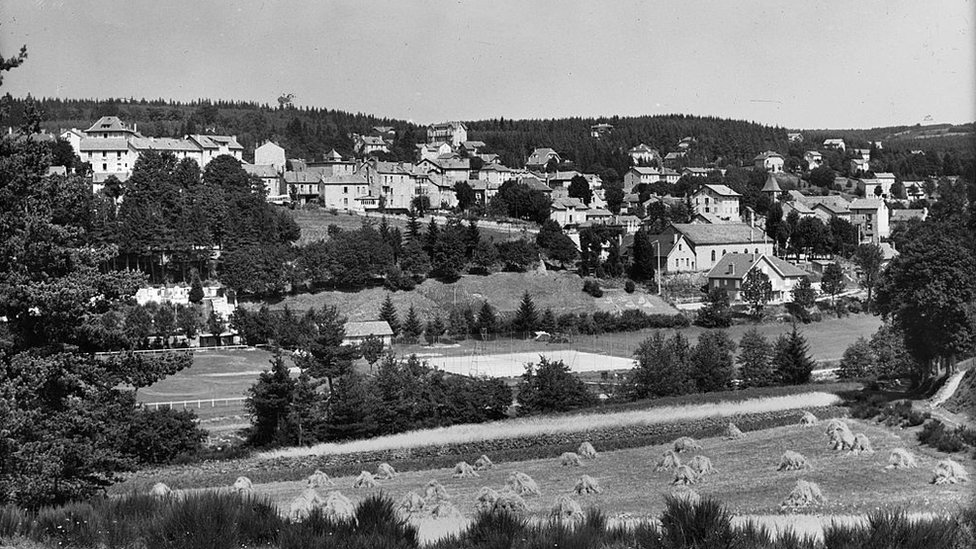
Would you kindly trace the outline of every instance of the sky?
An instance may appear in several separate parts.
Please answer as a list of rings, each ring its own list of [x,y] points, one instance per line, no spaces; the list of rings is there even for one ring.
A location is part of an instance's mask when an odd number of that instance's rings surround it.
[[[29,47],[28,63],[5,75],[0,93],[71,98],[241,99],[273,104],[282,93],[294,93],[296,105],[339,109],[428,123],[454,119],[588,117],[679,113],[744,119],[791,128],[864,128],[935,121],[957,123],[976,121],[976,1],[972,0],[708,0],[645,1],[423,0],[298,1],[290,0],[121,0],[10,0],[0,4],[0,54],[9,58],[23,43]]]

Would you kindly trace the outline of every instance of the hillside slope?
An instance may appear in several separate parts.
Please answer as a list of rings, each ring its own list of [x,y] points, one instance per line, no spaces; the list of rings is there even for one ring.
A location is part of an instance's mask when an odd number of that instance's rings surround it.
[[[952,412],[966,416],[972,420],[976,420],[976,368],[970,368],[968,372],[963,377],[958,387],[954,393],[942,406]]]
[[[421,319],[432,318],[436,313],[445,318],[455,306],[463,308],[469,306],[477,311],[485,300],[502,315],[514,313],[518,308],[524,292],[530,293],[539,312],[549,307],[557,314],[569,312],[617,311],[629,308],[639,308],[648,313],[674,314],[678,312],[655,296],[638,292],[627,294],[621,290],[606,290],[604,297],[596,299],[582,291],[583,280],[575,274],[563,272],[533,272],[529,273],[496,273],[488,276],[466,275],[450,284],[429,278],[412,291],[389,293],[401,316],[413,305]],[[381,304],[389,292],[383,288],[371,288],[355,292],[329,291],[291,296],[269,305],[275,308],[289,307],[299,311],[336,304],[350,320],[370,320],[378,317]]]

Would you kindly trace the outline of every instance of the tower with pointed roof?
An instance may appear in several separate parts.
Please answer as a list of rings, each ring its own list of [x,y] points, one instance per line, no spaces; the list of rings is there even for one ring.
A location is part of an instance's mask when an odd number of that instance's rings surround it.
[[[771,201],[775,201],[782,190],[776,178],[772,172],[770,172],[762,189],[761,192],[768,195]]]

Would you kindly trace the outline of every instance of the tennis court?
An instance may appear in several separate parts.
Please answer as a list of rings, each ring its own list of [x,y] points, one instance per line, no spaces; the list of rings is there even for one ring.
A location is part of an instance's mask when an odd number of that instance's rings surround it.
[[[469,354],[448,356],[439,356],[428,354],[422,358],[431,366],[447,372],[464,375],[496,377],[516,377],[524,373],[526,363],[538,363],[542,355],[552,361],[563,361],[572,371],[577,373],[598,371],[629,370],[633,367],[633,359],[610,356],[572,350],[551,350],[543,352],[524,352],[493,354],[482,354],[474,352]]]

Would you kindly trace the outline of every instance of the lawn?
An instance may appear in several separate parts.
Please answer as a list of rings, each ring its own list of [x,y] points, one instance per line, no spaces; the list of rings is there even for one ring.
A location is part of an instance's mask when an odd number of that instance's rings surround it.
[[[304,210],[298,209],[290,211],[293,217],[301,229],[301,236],[297,244],[301,245],[318,240],[328,240],[328,225],[335,225],[343,229],[352,230],[360,228],[364,220],[379,225],[382,216],[378,214],[372,214],[368,217],[346,212],[338,212],[334,214],[328,209],[321,208]],[[507,231],[481,226],[479,230],[481,235],[486,238],[491,238],[497,241],[505,241],[521,234],[514,231]],[[405,233],[407,220],[405,216],[399,215],[385,216],[389,225],[400,229],[401,233]],[[419,218],[420,223],[426,228],[430,218]]]
[[[853,455],[828,449],[822,426],[807,427],[793,426],[750,432],[742,440],[702,439],[703,451],[690,453],[709,457],[718,472],[693,487],[699,494],[712,496],[726,503],[736,515],[763,515],[779,513],[779,505],[798,478],[819,483],[827,503],[806,509],[802,512],[820,515],[858,515],[880,508],[906,508],[915,513],[944,513],[967,501],[972,488],[968,485],[936,486],[929,483],[935,463],[945,455],[915,443],[915,430],[891,429],[875,423],[850,420],[853,432],[867,434],[876,450],[874,454]],[[556,459],[542,459],[512,463],[497,463],[495,468],[474,479],[454,479],[450,469],[404,472],[396,480],[382,481],[373,489],[353,489],[354,476],[335,478],[336,488],[355,502],[370,494],[382,492],[398,500],[411,491],[422,494],[425,484],[433,479],[443,484],[466,519],[474,515],[477,495],[482,485],[501,490],[510,472],[519,471],[528,474],[539,484],[543,496],[526,498],[531,513],[540,517],[558,496],[570,495],[584,506],[597,506],[613,518],[655,518],[663,508],[663,496],[671,490],[672,473],[653,471],[658,456],[669,447],[662,445],[603,452],[594,461],[584,460],[582,467],[561,467]],[[255,484],[256,493],[268,496],[283,509],[304,489],[302,481]],[[803,472],[776,472],[778,460],[785,450],[795,450],[807,457],[813,468]],[[890,450],[901,447],[908,448],[919,458],[919,468],[904,470],[885,469]],[[595,477],[603,488],[603,494],[580,496],[572,495],[572,487],[582,473]],[[953,456],[973,473],[973,461],[959,454]]]

